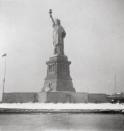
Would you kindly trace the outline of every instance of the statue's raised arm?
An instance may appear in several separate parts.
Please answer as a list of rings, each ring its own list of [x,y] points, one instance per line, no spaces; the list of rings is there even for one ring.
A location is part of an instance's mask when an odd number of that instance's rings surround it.
[[[64,29],[61,24],[61,21],[59,19],[55,19],[55,21],[52,16],[52,10],[50,9],[49,11],[50,17],[52,21],[53,25],[53,39],[54,53],[56,55],[64,55],[64,39],[66,35],[66,33]]]
[[[52,9],[49,9],[50,18],[51,18],[53,25],[55,25],[55,22],[52,15]]]

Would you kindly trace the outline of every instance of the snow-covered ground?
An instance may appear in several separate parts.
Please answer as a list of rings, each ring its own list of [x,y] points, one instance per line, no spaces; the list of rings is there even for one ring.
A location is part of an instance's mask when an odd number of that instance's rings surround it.
[[[1,104],[0,105],[0,109],[2,108],[17,109],[89,109],[93,110],[97,109],[104,110],[123,110],[124,112],[124,104],[114,104],[108,103],[100,104],[86,103],[88,104],[83,103],[79,104],[68,104],[70,103],[66,104],[58,103],[59,104],[45,103],[17,103],[7,104],[3,103]]]

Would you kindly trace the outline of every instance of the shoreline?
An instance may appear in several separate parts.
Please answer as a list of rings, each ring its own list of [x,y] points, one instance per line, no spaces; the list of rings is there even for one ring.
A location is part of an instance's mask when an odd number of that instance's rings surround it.
[[[120,109],[121,110],[112,110],[106,109],[108,110],[96,109],[13,109],[5,108],[1,108],[0,110],[0,114],[23,114],[38,113],[91,113],[106,114],[124,114],[124,110]]]

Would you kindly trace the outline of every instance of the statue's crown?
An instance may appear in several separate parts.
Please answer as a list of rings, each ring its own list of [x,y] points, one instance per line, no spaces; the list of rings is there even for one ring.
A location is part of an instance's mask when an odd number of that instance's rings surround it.
[[[60,24],[60,19],[56,18],[55,21],[56,24]]]

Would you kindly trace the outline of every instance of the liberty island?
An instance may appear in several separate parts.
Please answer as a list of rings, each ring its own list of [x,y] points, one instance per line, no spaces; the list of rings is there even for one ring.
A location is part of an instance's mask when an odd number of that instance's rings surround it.
[[[73,85],[72,79],[70,73],[70,67],[71,61],[69,61],[67,56],[65,55],[64,48],[64,40],[66,36],[66,32],[64,28],[61,23],[60,19],[57,18],[57,19],[53,17],[52,13],[52,9],[50,9],[49,12],[50,19],[52,22],[53,34],[52,38],[53,36],[52,44],[53,42],[53,54],[46,63],[47,65],[46,77],[43,85],[40,92],[26,92],[28,93],[21,92],[15,93],[17,92],[7,93],[3,93],[3,98],[2,102],[5,103],[17,103],[15,102],[22,103],[32,102],[47,103],[105,103],[112,102],[114,98],[115,101],[124,101],[124,97],[123,94],[117,95],[109,95],[101,93],[96,93],[80,92],[76,92],[76,90]],[[78,68],[78,67],[79,66],[75,67]]]

